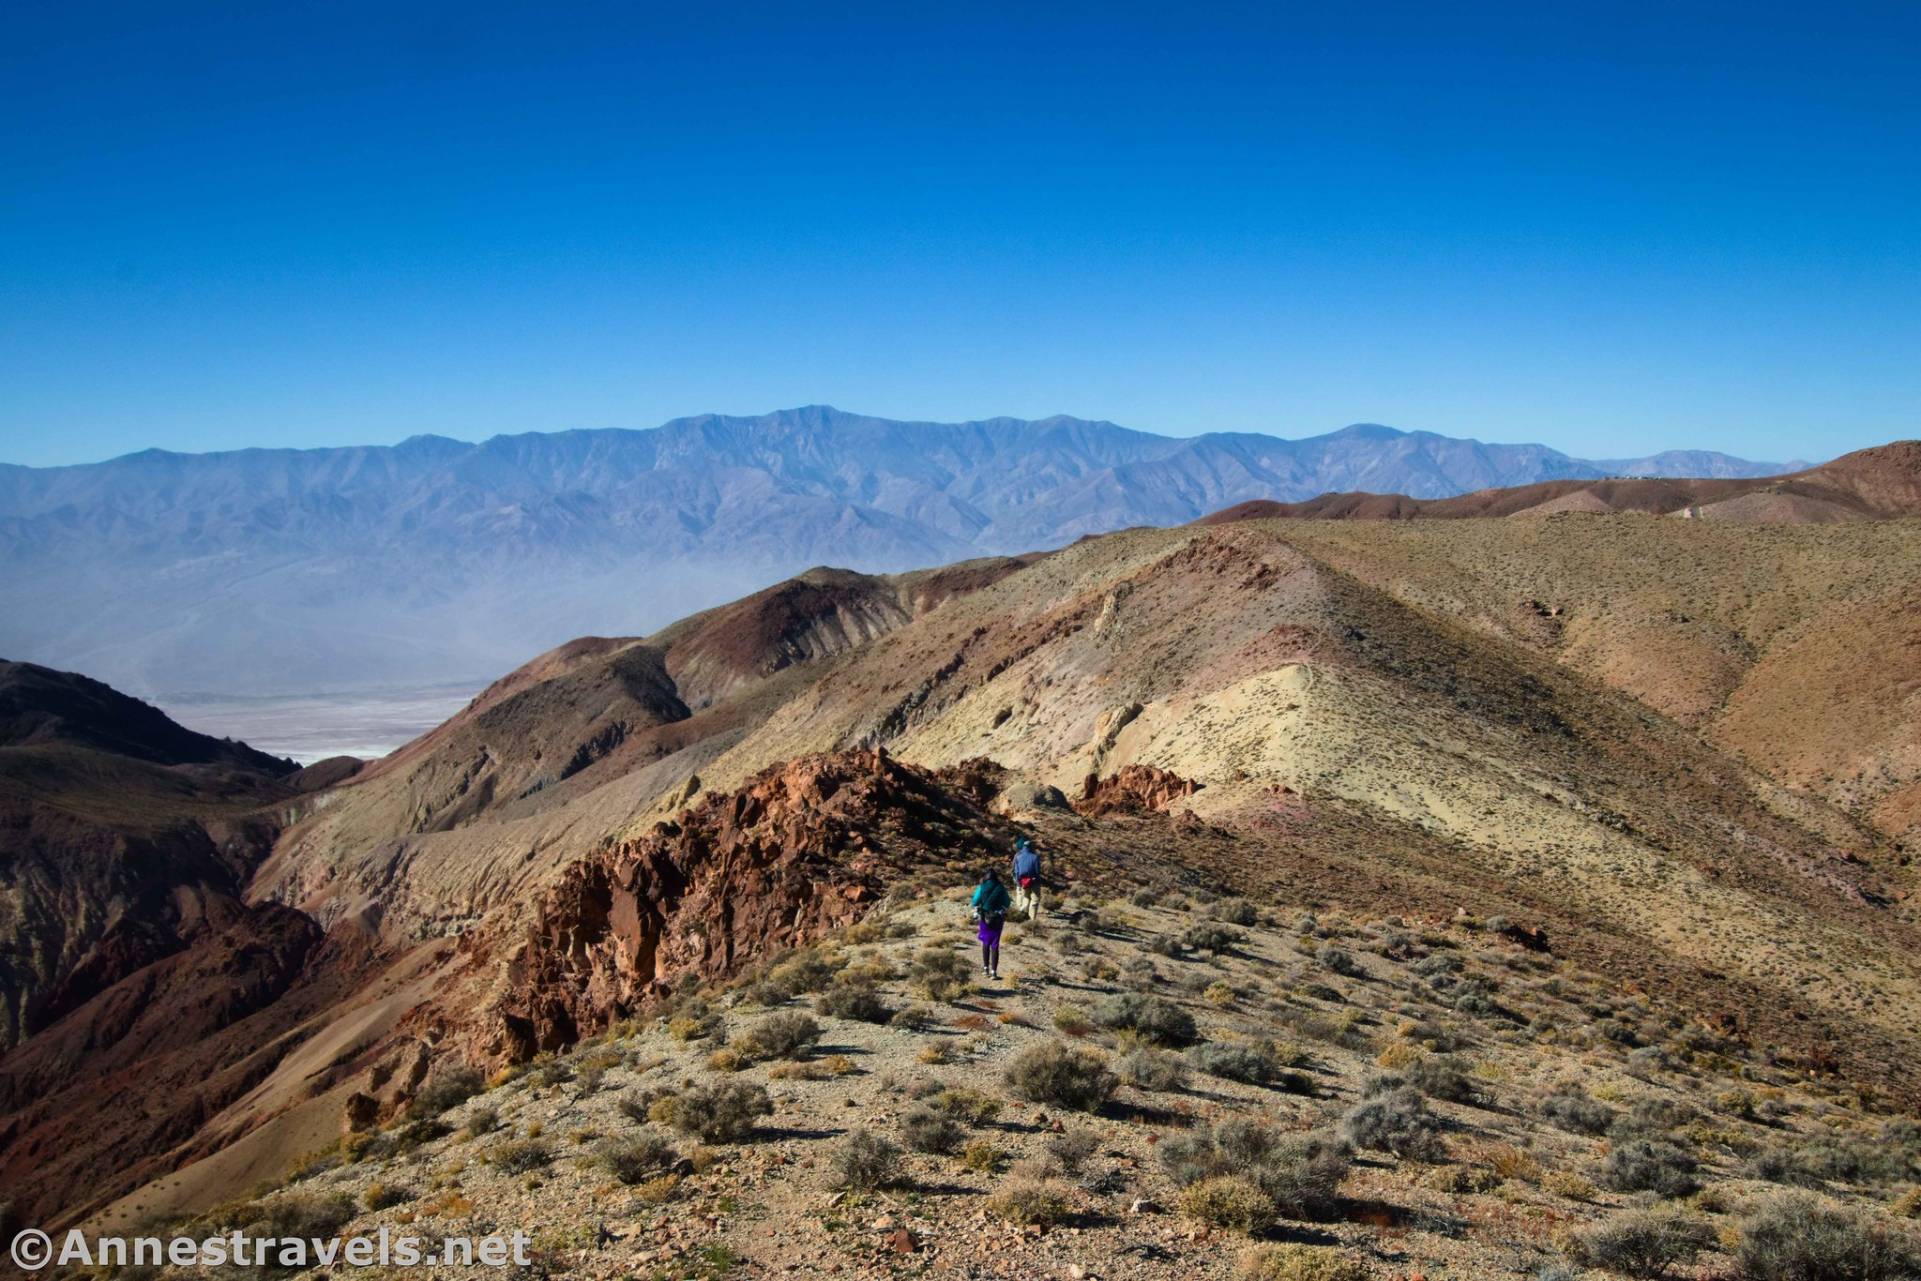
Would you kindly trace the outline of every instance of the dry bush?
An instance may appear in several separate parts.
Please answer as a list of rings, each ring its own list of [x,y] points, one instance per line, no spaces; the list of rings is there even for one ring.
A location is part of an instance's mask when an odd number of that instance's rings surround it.
[[[412,1191],[401,1186],[375,1181],[367,1186],[363,1193],[363,1203],[367,1211],[375,1212],[413,1200],[416,1196]]]
[[[911,962],[907,974],[908,981],[929,1001],[948,1002],[966,991],[971,978],[971,969],[966,959],[958,952],[948,949],[931,947],[920,950]]]
[[[664,1119],[678,1131],[707,1143],[741,1142],[751,1136],[759,1118],[773,1114],[773,1104],[763,1087],[742,1082],[730,1081],[689,1090],[672,1099]]]
[[[1425,1096],[1450,1102],[1471,1103],[1479,1100],[1480,1095],[1461,1060],[1447,1054],[1416,1060],[1407,1073],[1409,1084]]]
[[[1296,1093],[1310,1093],[1313,1087],[1307,1078],[1286,1068],[1276,1047],[1270,1040],[1240,1043],[1213,1042],[1191,1047],[1188,1056],[1194,1067],[1205,1074],[1249,1084],[1272,1086]]]
[[[1107,1030],[1131,1030],[1161,1045],[1184,1045],[1194,1041],[1197,1031],[1193,1016],[1183,1008],[1162,998],[1138,993],[1126,992],[1109,996],[1096,1003],[1090,1013],[1094,1022]]]
[[[900,1148],[888,1139],[866,1130],[854,1130],[835,1150],[830,1161],[832,1177],[837,1186],[858,1190],[870,1190],[899,1183],[903,1177]]]
[[[906,1112],[900,1123],[901,1135],[908,1148],[918,1152],[943,1155],[951,1154],[958,1149],[966,1135],[965,1127],[951,1117],[931,1107],[919,1104]]]
[[[1243,1176],[1229,1174],[1208,1177],[1184,1187],[1178,1197],[1178,1206],[1183,1214],[1205,1224],[1250,1234],[1262,1231],[1273,1223],[1276,1217],[1276,1207],[1271,1197],[1255,1182]]]
[[[892,1013],[873,984],[860,982],[837,982],[815,997],[814,1009],[823,1016],[875,1024],[885,1024]]]
[[[1576,1234],[1570,1254],[1585,1265],[1632,1278],[1657,1279],[1674,1275],[1675,1269],[1690,1264],[1704,1250],[1716,1244],[1712,1228],[1700,1220],[1668,1210],[1630,1209]]]
[[[667,1172],[679,1161],[679,1154],[665,1136],[651,1131],[644,1131],[607,1140],[599,1146],[596,1155],[601,1165],[621,1183],[631,1185],[641,1183]]]
[[[529,1172],[551,1163],[553,1156],[551,1149],[544,1143],[536,1139],[502,1141],[489,1150],[487,1156],[488,1163],[507,1174],[520,1174]]]
[[[1245,941],[1246,936],[1240,931],[1218,923],[1203,921],[1188,927],[1178,938],[1179,947],[1219,954],[1229,952]]]
[[[1034,1044],[1016,1056],[1006,1069],[1005,1080],[1011,1092],[1025,1101],[1069,1108],[1089,1112],[1096,1111],[1118,1085],[1118,1079],[1098,1054],[1057,1041]]]
[[[1188,1079],[1187,1065],[1181,1057],[1164,1051],[1142,1048],[1128,1052],[1119,1060],[1119,1070],[1121,1077],[1127,1084],[1143,1090],[1162,1092],[1180,1090],[1186,1086]]]
[[[1165,1139],[1158,1147],[1162,1164],[1176,1185],[1188,1186],[1212,1177],[1235,1174],[1257,1184],[1281,1212],[1296,1218],[1324,1218],[1339,1206],[1339,1187],[1352,1164],[1347,1145],[1329,1135],[1315,1132],[1282,1134],[1254,1120],[1239,1118]]]
[[[1363,977],[1366,971],[1352,954],[1339,946],[1329,943],[1320,947],[1317,952],[1317,959],[1322,966],[1334,974],[1346,977]]]
[[[1358,1103],[1344,1116],[1342,1126],[1346,1138],[1356,1147],[1387,1152],[1405,1159],[1434,1162],[1446,1155],[1438,1121],[1428,1110],[1422,1096],[1411,1088],[1403,1087]]]
[[[1555,1126],[1571,1133],[1586,1135],[1605,1134],[1615,1122],[1615,1111],[1604,1103],[1593,1099],[1579,1085],[1566,1085],[1557,1088],[1542,1099],[1539,1108],[1542,1116]]]
[[[1614,1145],[1603,1164],[1601,1178],[1603,1186],[1618,1192],[1649,1191],[1668,1198],[1685,1196],[1699,1185],[1694,1177],[1699,1165],[1692,1156],[1674,1144],[1652,1139],[1634,1139]]]
[[[1099,1140],[1091,1130],[1076,1128],[1049,1135],[1043,1144],[1044,1150],[1069,1176],[1078,1175],[1085,1162],[1099,1149]]]
[[[1350,1255],[1337,1250],[1293,1244],[1279,1245],[1254,1245],[1240,1255],[1235,1268],[1235,1281],[1366,1281],[1372,1275],[1367,1265]]]
[[[968,1125],[978,1127],[990,1124],[998,1117],[1002,1107],[1001,1101],[993,1096],[968,1087],[944,1087],[933,1097],[933,1105],[945,1114]]]
[[[456,1065],[442,1071],[420,1088],[411,1102],[409,1114],[416,1118],[435,1118],[481,1092],[485,1087],[485,1081],[479,1070],[463,1065]]]
[[[1065,1190],[1052,1183],[1025,1177],[1018,1178],[1010,1177],[988,1198],[987,1210],[1004,1221],[1024,1226],[1052,1226],[1065,1220],[1071,1212],[1071,1202]]]
[[[888,1020],[890,1026],[913,1032],[925,1032],[935,1025],[937,1020],[934,1011],[924,1004],[915,1003],[901,1009]]]
[[[1921,1259],[1912,1240],[1849,1210],[1832,1207],[1806,1194],[1785,1194],[1766,1200],[1744,1221],[1736,1254],[1744,1281],[1899,1281],[1921,1275]]]
[[[1208,906],[1207,915],[1210,919],[1238,926],[1252,926],[1258,923],[1258,912],[1254,905],[1241,898],[1227,898]]]
[[[797,1011],[782,1011],[765,1016],[736,1038],[732,1048],[752,1059],[797,1058],[821,1037],[821,1027],[811,1016]]]

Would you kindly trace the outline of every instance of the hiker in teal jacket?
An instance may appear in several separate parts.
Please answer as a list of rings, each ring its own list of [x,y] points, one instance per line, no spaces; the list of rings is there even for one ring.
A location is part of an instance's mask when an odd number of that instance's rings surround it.
[[[998,963],[1001,935],[1011,901],[1009,893],[996,870],[990,867],[985,872],[971,899],[971,905],[979,924],[977,936],[981,945],[984,976],[998,980]]]

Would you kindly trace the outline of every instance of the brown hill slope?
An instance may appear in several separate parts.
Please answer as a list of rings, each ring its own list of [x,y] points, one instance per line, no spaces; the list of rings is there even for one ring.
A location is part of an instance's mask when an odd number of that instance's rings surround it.
[[[1731,479],[1647,478],[1568,479],[1480,491],[1443,499],[1418,499],[1399,494],[1331,493],[1293,504],[1259,499],[1231,506],[1197,522],[1206,526],[1250,519],[1454,519],[1581,512],[1634,512],[1659,515],[1681,514],[1746,523],[1808,523],[1921,516],[1921,441],[1907,440],[1861,450],[1804,471],[1771,477]]]
[[[224,913],[278,829],[256,811],[290,795],[295,764],[181,728],[156,709],[86,677],[0,660],[0,831],[4,831],[8,891],[0,901],[0,934],[9,941],[0,963],[0,1049],[14,1044],[139,968],[186,946],[211,917]]]
[[[241,1132],[248,1172],[313,1144],[316,1105],[362,1091],[396,1105],[394,1058],[477,1046],[510,1057],[621,1012],[648,991],[639,917],[595,916],[642,882],[591,872],[615,851],[647,851],[683,873],[700,861],[654,821],[729,811],[772,866],[812,850],[832,869],[886,830],[888,804],[847,828],[839,850],[770,820],[753,800],[769,769],[808,755],[876,749],[926,773],[987,757],[1007,772],[993,803],[1079,863],[1138,878],[1172,867],[1284,901],[1443,917],[1460,910],[1543,927],[1556,953],[1648,994],[1676,1019],[1709,1022],[1805,1072],[1833,1066],[1902,1091],[1921,1019],[1912,868],[1866,798],[1806,787],[1742,744],[1809,739],[1804,711],[1762,701],[1716,720],[1727,692],[1777,660],[1809,683],[1809,695],[1886,703],[1887,689],[1848,693],[1857,670],[1797,654],[1823,629],[1866,642],[1905,608],[1921,525],[1905,521],[1756,526],[1565,514],[1535,521],[1255,522],[1113,534],[1043,557],[909,578],[821,580],[695,618],[641,642],[584,641],[520,671],[443,729],[315,800],[250,887],[253,897],[310,909],[325,922],[368,921],[422,978],[419,1000],[362,992],[387,1012],[301,1034],[337,1053],[292,1055],[169,1160],[186,1163]],[[702,956],[685,934],[716,920],[791,922],[793,879],[747,877],[653,935],[656,955]],[[1048,787],[1080,796],[1088,779],[1156,777],[1127,767],[1152,767],[1196,784],[1179,822],[1094,804],[1087,818],[1047,808]],[[530,976],[551,978],[566,1019],[522,1009],[532,1037],[497,1037],[491,1021]],[[535,905],[565,885],[594,887],[573,915],[592,930],[536,928]],[[1896,704],[1863,752],[1899,775],[1893,743],[1913,720]],[[191,1200],[234,1174],[224,1152],[200,1161]],[[560,778],[581,745],[624,721],[619,742]],[[726,956],[741,961],[783,935],[755,927]],[[976,851],[966,823],[948,819],[953,852]]]
[[[515,899],[679,788],[821,669],[925,611],[1019,569],[1025,561],[1005,557],[908,575],[872,576],[824,568],[688,619],[645,639],[584,639],[546,654],[497,682],[449,722],[358,775],[292,828],[256,879],[254,892],[299,906],[326,923],[364,911],[397,939],[424,937]]]

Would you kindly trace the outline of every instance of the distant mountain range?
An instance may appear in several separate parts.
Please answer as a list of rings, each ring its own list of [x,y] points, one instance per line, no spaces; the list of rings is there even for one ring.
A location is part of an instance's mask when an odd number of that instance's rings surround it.
[[[650,430],[589,430],[496,437],[476,445],[425,435],[394,446],[188,454],[151,450],[96,464],[53,468],[0,467],[0,654],[86,670],[140,694],[193,690],[270,692],[412,684],[486,675],[566,638],[588,632],[639,632],[821,562],[876,572],[1059,545],[1081,536],[1139,524],[1174,525],[1247,500],[1301,501],[1329,491],[1367,490],[1434,499],[1490,487],[1619,476],[1765,477],[1800,467],[1687,450],[1637,459],[1582,460],[1540,445],[1500,445],[1367,424],[1297,441],[1237,432],[1176,439],[1068,417],[945,424],[897,422],[814,406],[755,417],[693,416]]]

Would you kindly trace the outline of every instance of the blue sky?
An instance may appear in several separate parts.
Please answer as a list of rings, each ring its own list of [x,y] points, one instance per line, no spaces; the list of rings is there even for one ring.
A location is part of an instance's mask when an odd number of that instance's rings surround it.
[[[1612,457],[1686,445],[1770,458],[1826,456],[1921,429],[1921,8],[1835,4],[1196,5],[234,5],[10,5],[0,23],[0,390],[0,459],[46,465],[136,450],[390,442],[423,431],[463,438],[825,402],[880,415],[939,419],[1066,412],[1170,433],[1234,428],[1303,436],[1366,420]]]

